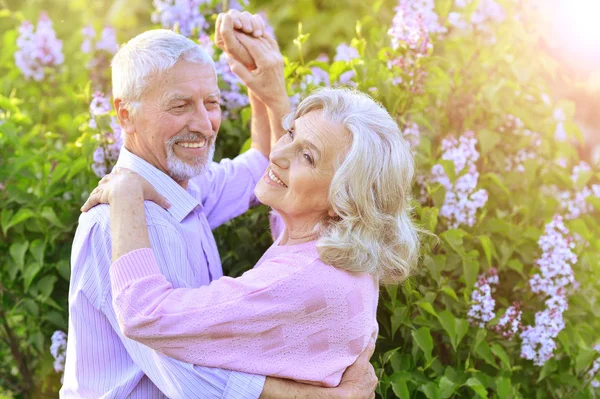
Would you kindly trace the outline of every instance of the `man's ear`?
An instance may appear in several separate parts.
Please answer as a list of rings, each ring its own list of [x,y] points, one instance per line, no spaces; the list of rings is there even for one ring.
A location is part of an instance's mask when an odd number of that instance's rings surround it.
[[[126,134],[131,134],[135,133],[135,127],[133,121],[132,115],[126,107],[124,101],[118,98],[114,99],[114,107],[116,111],[118,120],[121,127]]]

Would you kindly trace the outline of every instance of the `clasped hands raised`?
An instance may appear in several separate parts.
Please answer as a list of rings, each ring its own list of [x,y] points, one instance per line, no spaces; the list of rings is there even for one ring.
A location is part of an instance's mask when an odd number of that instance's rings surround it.
[[[252,93],[268,107],[274,106],[283,99],[288,99],[284,77],[284,62],[276,40],[267,30],[267,26],[262,17],[245,12],[240,12],[236,10],[231,10],[226,13],[220,13],[216,21],[215,34],[215,45],[226,53],[228,63],[231,69],[243,82]]]

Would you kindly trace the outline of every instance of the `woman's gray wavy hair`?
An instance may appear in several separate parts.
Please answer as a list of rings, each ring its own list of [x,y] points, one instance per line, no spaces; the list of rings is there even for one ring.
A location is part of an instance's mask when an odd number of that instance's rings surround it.
[[[317,244],[317,248],[321,258],[325,263],[352,272],[366,272],[379,279],[382,284],[398,283],[409,276],[418,259],[419,245],[418,230],[411,219],[411,187],[414,174],[414,160],[409,146],[403,137],[397,124],[385,109],[366,94],[354,90],[323,88],[311,94],[300,103],[294,113],[290,114],[284,124],[291,125],[292,121],[314,110],[321,110],[328,121],[341,124],[351,133],[352,141],[349,151],[333,177],[329,192],[329,202],[337,216],[323,223],[323,231]]]

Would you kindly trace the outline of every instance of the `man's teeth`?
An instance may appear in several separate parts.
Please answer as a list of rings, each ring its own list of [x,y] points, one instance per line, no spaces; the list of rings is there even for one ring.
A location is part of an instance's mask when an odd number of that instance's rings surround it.
[[[185,148],[203,148],[206,144],[206,140],[201,141],[203,142],[182,142],[176,143],[179,145]]]
[[[280,179],[275,176],[271,170],[269,170],[268,173],[269,178],[277,183],[282,186],[287,187]]]

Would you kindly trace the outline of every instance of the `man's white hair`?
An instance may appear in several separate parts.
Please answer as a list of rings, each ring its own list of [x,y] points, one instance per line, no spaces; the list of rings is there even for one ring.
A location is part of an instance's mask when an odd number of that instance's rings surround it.
[[[113,98],[120,98],[126,107],[133,115],[139,106],[139,102],[152,78],[169,70],[180,60],[202,64],[209,64],[215,69],[213,60],[202,47],[184,36],[169,30],[160,29],[147,31],[135,37],[121,47],[115,55],[111,63],[112,75]]]
[[[315,92],[303,100],[294,112],[285,118],[284,127],[289,128],[294,120],[312,111],[321,110],[328,121],[341,124],[351,134],[352,140],[348,144],[349,150],[333,177],[329,191],[329,202],[337,217],[323,221],[321,234],[317,247],[320,257],[325,263],[351,272],[368,273],[378,278],[381,283],[397,283],[407,278],[415,265],[419,254],[419,229],[414,225],[411,215],[411,187],[415,169],[412,153],[397,124],[385,109],[368,96],[355,90],[323,88]]]

